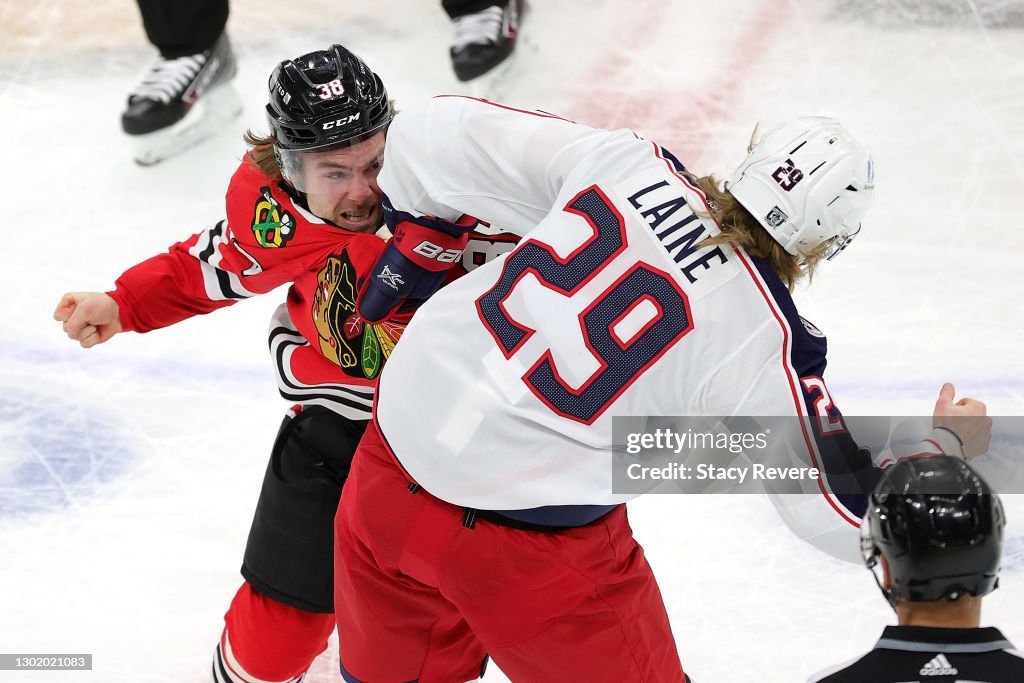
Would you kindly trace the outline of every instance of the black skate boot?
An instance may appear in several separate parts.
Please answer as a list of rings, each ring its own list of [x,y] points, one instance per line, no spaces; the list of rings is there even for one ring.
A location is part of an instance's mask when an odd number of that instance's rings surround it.
[[[455,74],[460,81],[469,81],[486,73],[502,62],[512,53],[516,42],[520,18],[523,8],[523,0],[508,0],[504,4],[498,3],[482,11],[453,19],[455,35],[450,52]]]
[[[122,113],[122,129],[136,141],[136,161],[143,165],[154,164],[209,137],[224,123],[241,113],[241,103],[233,89],[227,84],[237,72],[236,61],[226,34],[222,34],[212,49],[196,54],[173,59],[158,57],[145,73],[140,84],[130,93],[126,110]]]

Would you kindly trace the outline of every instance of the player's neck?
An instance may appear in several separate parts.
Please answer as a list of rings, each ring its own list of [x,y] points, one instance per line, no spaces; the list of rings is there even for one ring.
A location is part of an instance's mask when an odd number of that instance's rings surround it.
[[[951,603],[947,601],[925,602],[897,602],[895,607],[900,626],[915,626],[945,628],[976,628],[980,627],[981,605],[981,599],[973,596],[968,595],[955,602]]]

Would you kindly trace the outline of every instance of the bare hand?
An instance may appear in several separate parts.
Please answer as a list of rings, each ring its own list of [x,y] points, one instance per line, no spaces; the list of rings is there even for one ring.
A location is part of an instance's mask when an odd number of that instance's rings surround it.
[[[945,383],[941,389],[933,414],[933,427],[940,427],[948,429],[955,433],[964,445],[964,449],[968,460],[979,456],[988,451],[992,434],[992,420],[988,417],[985,404],[972,398],[962,398],[954,404],[955,388],[951,383]]]
[[[99,292],[71,292],[63,295],[53,314],[55,320],[63,322],[63,329],[70,339],[79,342],[83,348],[89,348],[106,341],[123,330],[119,317],[119,307],[116,301],[107,294]]]

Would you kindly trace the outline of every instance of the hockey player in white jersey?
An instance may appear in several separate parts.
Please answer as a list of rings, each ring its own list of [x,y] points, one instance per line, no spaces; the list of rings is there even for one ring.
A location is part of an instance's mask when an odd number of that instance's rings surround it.
[[[470,98],[440,97],[401,113],[390,129],[381,179],[386,219],[396,235],[363,288],[359,312],[369,321],[384,317],[425,274],[453,259],[444,244],[477,217],[526,236],[515,251],[444,289],[422,306],[379,380],[374,425],[363,440],[336,518],[336,583],[342,671],[346,681],[459,681],[474,678],[486,651],[514,681],[684,681],[661,595],[624,516],[627,496],[611,490],[612,416],[621,415],[819,416],[830,429],[809,429],[802,446],[825,473],[853,476],[868,492],[881,472],[850,437],[824,383],[825,339],[798,315],[788,289],[820,260],[839,253],[856,234],[874,193],[872,158],[836,121],[822,117],[801,118],[765,133],[725,187],[688,173],[669,152],[628,132],[596,130],[538,112],[526,112]],[[918,451],[974,456],[987,449],[987,418],[949,428],[952,416],[984,416],[984,404],[966,398],[954,403],[953,386],[945,385],[936,404],[934,428]],[[804,536],[819,539],[841,529],[854,539],[867,496],[833,493],[826,476],[816,498],[807,498],[783,517]],[[436,228],[438,240],[402,239],[405,225]]]

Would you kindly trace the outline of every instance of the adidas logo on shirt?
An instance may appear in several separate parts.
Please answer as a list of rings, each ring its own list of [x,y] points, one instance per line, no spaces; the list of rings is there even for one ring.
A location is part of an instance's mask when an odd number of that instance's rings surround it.
[[[918,673],[922,676],[941,676],[954,675],[958,674],[958,670],[950,663],[944,654],[939,654],[923,666]]]

